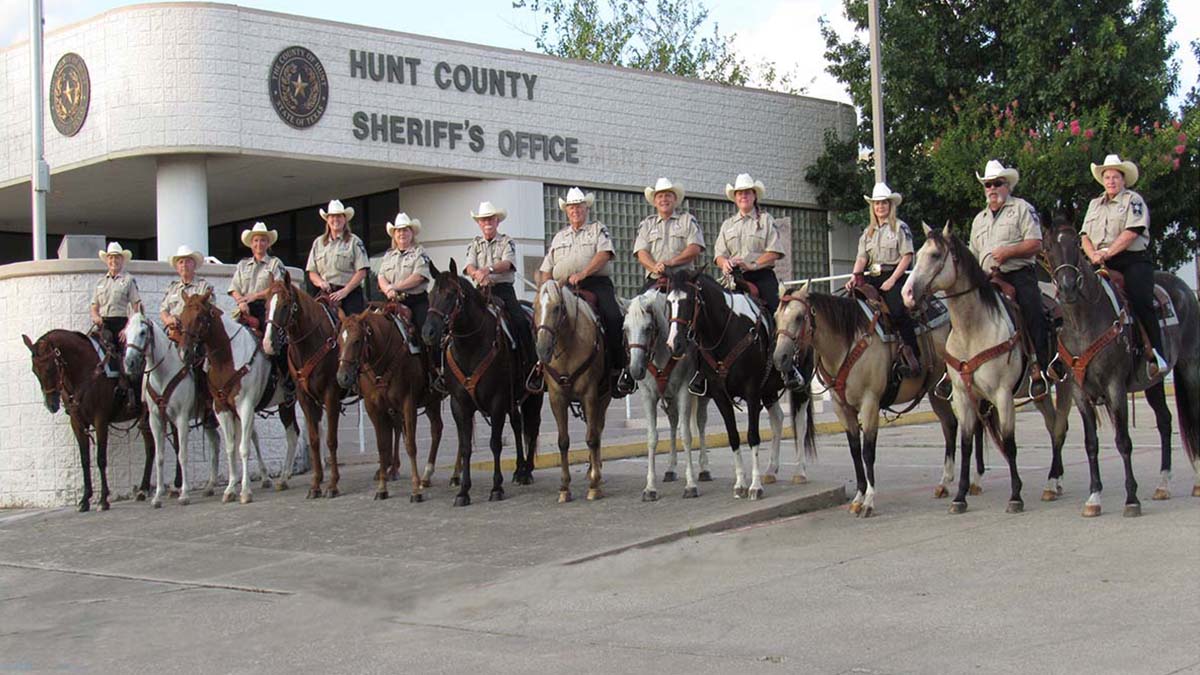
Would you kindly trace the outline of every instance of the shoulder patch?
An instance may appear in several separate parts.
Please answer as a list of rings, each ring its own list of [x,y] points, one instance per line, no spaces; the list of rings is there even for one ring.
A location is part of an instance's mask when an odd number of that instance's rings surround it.
[[[1144,205],[1142,201],[1137,199],[1131,200],[1131,206],[1134,216],[1141,217],[1144,213]]]
[[[1028,205],[1028,212],[1030,216],[1034,223],[1040,225],[1040,217],[1036,209],[1032,205]]]

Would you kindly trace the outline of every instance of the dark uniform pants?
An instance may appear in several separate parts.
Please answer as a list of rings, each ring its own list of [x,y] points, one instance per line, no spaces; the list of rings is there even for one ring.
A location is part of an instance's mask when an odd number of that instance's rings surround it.
[[[1048,328],[1042,303],[1041,293],[1033,266],[1027,266],[1008,272],[1002,272],[998,275],[1015,288],[1017,299],[1024,323],[1034,345],[1039,365],[1044,371],[1050,362],[1049,335]]]
[[[1124,251],[1106,260],[1106,265],[1124,275],[1125,290],[1132,312],[1146,331],[1152,346],[1162,355],[1163,351],[1161,331],[1154,308],[1154,273],[1152,265],[1145,251]]]
[[[616,299],[614,285],[609,277],[589,277],[580,282],[579,288],[592,292],[596,295],[600,319],[605,331],[606,348],[610,370],[619,370],[625,367],[626,361],[626,356],[623,344],[623,317]]]
[[[534,346],[532,342],[530,325],[524,310],[518,300],[512,283],[497,283],[490,286],[492,295],[503,303],[510,322],[518,350],[531,366],[535,360],[534,356]]]
[[[366,310],[366,302],[363,291],[362,284],[351,292],[341,301],[340,306],[343,311],[347,316],[360,313]],[[345,286],[331,285],[332,293],[341,290]]]
[[[915,325],[903,302],[901,294],[902,284],[898,281],[887,292],[881,289],[882,284],[890,277],[894,268],[889,269],[885,268],[879,276],[866,276],[865,279],[868,284],[878,290],[885,303],[892,323],[900,334],[903,341],[912,349],[915,356],[919,356],[920,353],[915,334]]]
[[[778,291],[779,283],[773,268],[762,269],[743,272],[743,278],[757,286],[759,294],[759,298],[768,308],[769,314],[773,316],[777,309],[779,302],[779,296]]]
[[[428,296],[426,292],[422,292],[418,294],[407,294],[400,303],[411,309],[413,320],[417,334],[416,338],[418,341],[426,319],[429,305],[428,300]]]

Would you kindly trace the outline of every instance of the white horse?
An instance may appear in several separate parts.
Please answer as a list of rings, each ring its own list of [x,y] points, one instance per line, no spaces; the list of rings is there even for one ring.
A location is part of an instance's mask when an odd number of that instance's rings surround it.
[[[681,432],[686,452],[685,487],[683,498],[690,498],[699,496],[692,457],[694,428],[699,440],[699,481],[710,481],[705,434],[708,401],[692,394],[686,389],[696,371],[693,353],[674,361],[666,344],[668,325],[666,295],[657,289],[651,289],[631,300],[624,321],[624,330],[629,352],[629,371],[634,379],[642,382],[642,397],[647,426],[648,469],[646,486],[642,495],[643,502],[658,500],[656,465],[656,454],[658,442],[657,416],[660,403],[669,418],[670,442],[669,464],[662,480],[668,483],[676,480],[677,454],[677,432]],[[653,370],[651,378],[645,376]]]
[[[214,396],[214,406],[221,430],[229,466],[229,481],[222,498],[222,502],[231,502],[236,491],[235,450],[240,454],[241,468],[240,503],[245,504],[252,502],[248,457],[251,443],[257,439],[254,423],[256,410],[267,387],[272,366],[261,349],[260,341],[247,326],[233,321],[211,302],[211,292],[200,295],[185,295],[185,308],[179,318],[184,336],[182,348],[187,356],[201,343],[205,344],[209,384]],[[287,449],[280,479],[280,489],[285,489],[291,475],[299,433],[294,414],[294,404],[285,404],[283,386],[276,386],[270,401],[263,402],[268,406],[277,404],[287,437]],[[271,487],[267,470],[259,453],[264,489]]]

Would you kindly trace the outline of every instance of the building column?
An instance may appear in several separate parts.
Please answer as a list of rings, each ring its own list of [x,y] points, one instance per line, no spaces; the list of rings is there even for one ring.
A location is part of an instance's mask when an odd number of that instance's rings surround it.
[[[157,248],[157,259],[166,261],[182,243],[204,254],[208,255],[208,215],[206,159],[205,155],[178,155],[160,157],[157,161],[156,190],[157,218],[156,222]]]

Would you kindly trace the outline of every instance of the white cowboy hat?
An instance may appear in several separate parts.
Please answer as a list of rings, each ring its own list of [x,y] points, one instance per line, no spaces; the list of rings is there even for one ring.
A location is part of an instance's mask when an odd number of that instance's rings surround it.
[[[354,208],[350,207],[345,207],[340,200],[330,200],[327,209],[319,209],[320,216],[324,219],[330,215],[336,215],[340,214],[345,215],[347,223],[353,219],[355,212]]]
[[[733,185],[727,184],[725,188],[726,197],[731,201],[735,201],[735,193],[742,190],[753,189],[756,193],[758,200],[764,199],[766,193],[764,184],[760,181],[754,179],[748,174],[739,174]]]
[[[864,200],[870,203],[886,200],[892,202],[893,208],[898,207],[902,202],[902,194],[893,192],[885,182],[875,183],[871,196],[864,196]]]
[[[386,230],[389,237],[392,236],[393,232],[400,229],[411,229],[415,237],[421,231],[421,222],[417,219],[410,218],[407,214],[402,212],[397,215],[394,223],[390,222],[386,223]]]
[[[674,193],[677,199],[677,203],[683,201],[685,193],[682,186],[673,184],[668,178],[660,177],[653,187],[646,187],[644,190],[645,197],[648,202],[653,205],[656,194],[660,192],[669,191]]]
[[[107,257],[111,255],[122,255],[128,262],[132,257],[132,251],[124,249],[118,242],[114,241],[108,244],[106,250],[99,250],[98,255],[99,259],[103,261],[107,261]]]
[[[484,201],[479,204],[478,212],[472,211],[470,216],[476,220],[493,216],[497,216],[500,223],[507,218],[507,211],[496,207],[489,201]]]
[[[981,183],[999,178],[1005,179],[1008,183],[1010,190],[1019,182],[1019,173],[1017,169],[1004,167],[999,161],[994,159],[988,161],[983,175],[976,173],[977,180]]]
[[[1125,183],[1127,187],[1133,186],[1137,181],[1139,177],[1139,171],[1136,165],[1131,161],[1127,160],[1123,160],[1116,154],[1108,154],[1101,165],[1091,163],[1091,172],[1095,179],[1103,185],[1103,174],[1106,169],[1116,169],[1122,172],[1125,177]]]
[[[594,203],[595,197],[594,193],[588,193],[585,195],[581,189],[577,187],[573,187],[568,191],[565,201],[563,198],[559,198],[558,202],[561,209],[565,211],[567,205],[584,203],[590,208]]]
[[[266,224],[260,221],[255,223],[251,229],[245,230],[241,233],[241,241],[247,247],[251,247],[251,242],[254,236],[259,234],[264,235],[268,238],[268,246],[274,245],[278,238],[278,230],[268,230]]]
[[[169,257],[169,263],[173,268],[179,259],[186,258],[192,258],[198,268],[204,261],[204,255],[194,250],[189,246],[184,244],[178,247],[175,255]]]

